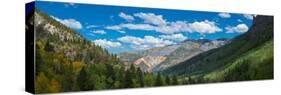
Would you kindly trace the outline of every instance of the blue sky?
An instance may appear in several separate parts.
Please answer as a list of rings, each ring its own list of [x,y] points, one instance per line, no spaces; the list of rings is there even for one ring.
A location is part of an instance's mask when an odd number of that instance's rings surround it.
[[[122,7],[118,6],[106,6],[102,5],[67,3],[49,2],[37,1],[36,6],[39,9],[52,17],[58,21],[75,30],[81,34],[82,36],[96,44],[99,45],[108,50],[112,53],[129,52],[140,51],[152,48],[165,46],[170,45],[178,44],[187,39],[208,39],[231,38],[244,33],[249,29],[252,24],[252,20],[254,15],[248,14],[237,14],[229,13],[209,12],[196,11],[180,10],[173,10],[149,8]]]

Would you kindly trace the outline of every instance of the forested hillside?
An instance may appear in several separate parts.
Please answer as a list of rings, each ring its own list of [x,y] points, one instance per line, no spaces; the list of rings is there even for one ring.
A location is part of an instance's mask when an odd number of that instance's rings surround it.
[[[127,88],[142,87],[157,86],[177,84],[178,79],[174,78],[165,77],[159,74],[144,73],[138,68],[136,68],[132,65],[130,68],[126,69],[124,67],[120,62],[116,55],[110,54],[108,51],[101,47],[96,45],[89,40],[83,38],[79,33],[74,30],[69,28],[55,20],[51,17],[37,9],[36,9],[33,15],[29,15],[31,16],[28,22],[27,28],[32,28],[28,25],[34,25],[36,33],[36,43],[35,41],[36,49],[36,58],[35,87],[35,92],[38,93],[63,92],[75,91],[96,90],[108,89]]]
[[[188,60],[170,68],[166,69],[163,73],[169,75],[176,75],[181,77],[182,81],[186,81],[190,80],[194,81],[192,83],[214,82],[231,81],[248,80],[267,79],[273,79],[273,16],[262,16],[258,15],[254,20],[252,26],[248,32],[235,38],[228,44],[219,48],[208,51],[200,54]]]

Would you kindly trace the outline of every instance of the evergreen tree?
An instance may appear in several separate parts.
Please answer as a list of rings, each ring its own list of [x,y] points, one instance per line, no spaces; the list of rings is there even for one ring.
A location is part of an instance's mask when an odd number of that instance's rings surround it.
[[[155,80],[153,74],[149,73],[147,73],[144,75],[145,85],[145,86],[152,87],[150,86],[154,86],[155,82]]]
[[[172,79],[172,85],[178,85],[179,83],[176,76],[173,76]]]
[[[132,81],[132,77],[133,79],[132,75],[133,76],[130,70],[126,70],[126,72],[124,82],[124,88],[129,88],[133,86],[131,86],[133,82]]]
[[[89,90],[89,88],[87,88],[87,74],[85,70],[85,68],[84,66],[81,70],[79,75],[77,79],[78,87],[79,85],[80,90]]]
[[[112,88],[113,86],[114,81],[115,79],[115,75],[113,67],[111,64],[106,64],[105,67],[106,65],[106,70],[105,74],[107,78],[106,83],[108,88]]]
[[[171,81],[169,77],[170,76],[166,76],[166,80],[165,78],[166,85],[171,85]]]
[[[155,86],[161,86],[165,85],[165,82],[163,78],[160,73],[158,73],[156,79]]]
[[[144,87],[145,83],[144,77],[144,73],[142,72],[140,68],[137,69],[137,74],[139,78],[137,79],[139,79],[139,83],[141,87]]]

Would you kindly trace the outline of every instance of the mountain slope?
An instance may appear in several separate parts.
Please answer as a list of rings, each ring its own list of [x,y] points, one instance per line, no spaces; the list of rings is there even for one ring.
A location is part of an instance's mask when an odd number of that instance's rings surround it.
[[[172,66],[189,59],[196,55],[209,50],[220,47],[227,43],[228,41],[229,40],[225,39],[209,40],[205,39],[200,39],[196,40],[187,40],[180,45],[180,47],[175,50],[165,57],[167,57],[167,59],[160,64],[158,65],[154,68],[153,69],[154,72],[158,72]]]
[[[119,56],[120,60],[126,63],[129,68],[130,64],[134,64],[136,67],[140,67],[142,71],[147,72],[158,72],[176,64],[188,59],[198,54],[211,49],[219,47],[225,44],[227,41],[226,39],[222,40],[222,39],[215,40],[200,39],[196,40],[187,40],[181,43],[176,45],[154,48],[140,52],[123,53],[119,54]]]
[[[140,52],[127,52],[119,54],[118,56],[122,62],[126,65],[127,68],[130,67],[131,64],[133,64],[138,68],[139,68],[144,72],[151,72],[153,68],[165,60],[167,58],[164,56],[168,55],[179,47],[179,45],[171,45],[173,46],[169,46],[154,48]]]
[[[69,28],[45,14],[37,10],[34,14],[35,18],[34,22],[35,24],[36,38],[36,46],[39,52],[37,53],[47,53],[45,54],[52,53],[62,53],[67,59],[68,60],[73,61],[78,60],[83,62],[87,64],[100,63],[106,63],[108,60],[113,59],[117,60],[114,56],[110,54],[105,50],[99,46],[96,45],[90,41],[83,38],[82,38],[80,34]],[[39,51],[42,49],[42,52]]]
[[[248,31],[248,32],[235,38],[228,44],[219,48],[208,51],[200,54],[186,61],[167,69],[161,73],[163,73],[169,75],[176,75],[186,78],[184,77],[189,77],[193,76],[201,77],[212,72],[214,72],[220,70],[224,70],[226,66],[228,66],[232,65],[238,60],[242,59],[241,56],[244,56],[249,55],[256,52],[259,52],[259,48],[263,47],[263,45],[271,50],[266,43],[270,43],[269,41],[273,40],[273,17],[271,16],[263,16],[259,15],[253,20],[253,24],[252,26]],[[262,58],[266,56],[267,55],[262,55],[260,56],[255,57],[257,58]],[[273,62],[273,58],[267,58],[270,59],[268,62]],[[273,57],[273,53],[268,52],[270,53],[265,53],[268,55],[272,55]],[[239,71],[239,69],[236,69],[241,73],[245,72],[244,71],[244,70]],[[260,60],[257,62],[264,63],[262,62],[264,61]],[[244,60],[249,60],[247,56]],[[269,67],[274,64],[266,64],[270,66],[267,67]],[[252,62],[243,62],[249,64]],[[253,68],[251,64],[250,67],[246,67],[249,68]],[[263,74],[262,74],[261,76],[267,76]],[[211,81],[217,81],[215,80],[208,80]],[[272,45],[273,48],[273,44],[268,44]],[[246,53],[250,52],[250,54]],[[271,71],[270,67],[269,71]],[[224,80],[226,79],[222,79],[220,80]]]
[[[151,72],[154,67],[158,65],[165,60],[166,60],[166,57],[162,56],[146,56],[142,57],[136,60],[133,64],[137,67],[138,67],[144,72]]]
[[[178,45],[172,45],[174,46],[170,46],[162,47],[154,48],[140,52],[126,52],[118,54],[118,56],[120,59],[121,60],[125,62],[131,62],[131,63],[140,58],[146,56],[165,56],[169,54],[179,47]]]
[[[220,69],[210,73],[204,76],[204,79],[213,80],[214,82],[219,81],[235,81],[250,80],[265,79],[269,79],[273,78],[273,40],[271,40],[258,47],[257,48],[245,53],[245,54],[239,57],[234,61],[228,65]]]
[[[118,58],[114,55],[109,54],[107,51],[100,47],[85,39],[78,33],[57,21],[51,17],[36,9],[30,16],[27,20],[26,29],[34,28],[35,32],[35,40],[36,60],[35,64],[36,68],[35,77],[35,93],[42,93],[63,92],[83,90],[96,89],[101,89],[102,85],[100,83],[99,85],[94,82],[101,78],[111,78],[111,76],[107,75],[108,71],[112,76],[113,69],[114,68],[119,68],[119,62]],[[98,85],[96,86],[86,86],[79,80],[87,81],[85,77],[86,73],[88,77],[95,76],[95,78],[91,78],[87,83],[87,85]],[[99,77],[96,73],[98,73],[104,75]],[[80,72],[84,68],[81,76]],[[105,85],[105,82],[102,83]]]

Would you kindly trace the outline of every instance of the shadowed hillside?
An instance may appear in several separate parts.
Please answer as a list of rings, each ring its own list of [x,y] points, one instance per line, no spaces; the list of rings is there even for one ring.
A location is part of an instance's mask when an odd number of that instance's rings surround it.
[[[273,16],[262,16],[260,15],[256,17],[255,16],[252,27],[248,31],[248,32],[235,38],[228,44],[219,48],[208,51],[200,54],[186,61],[165,70],[163,73],[169,75],[174,75],[181,76],[184,80],[188,80],[193,78],[198,80],[202,82],[215,81],[233,81],[244,80],[267,79],[273,79]]]

